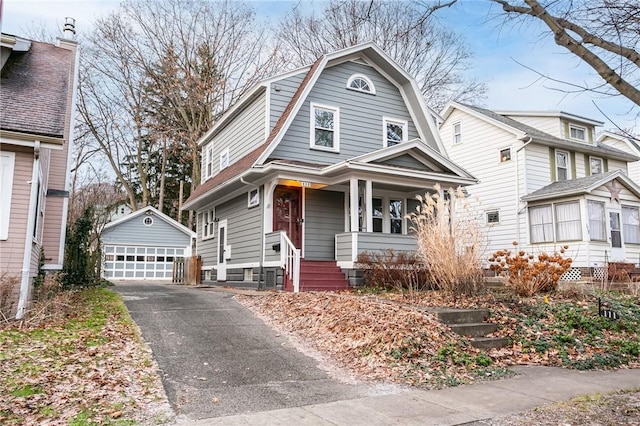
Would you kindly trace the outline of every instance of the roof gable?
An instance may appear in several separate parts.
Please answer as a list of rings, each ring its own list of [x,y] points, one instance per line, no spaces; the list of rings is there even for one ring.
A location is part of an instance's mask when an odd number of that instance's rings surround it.
[[[137,218],[139,218],[145,215],[150,215],[161,220],[171,226],[188,236],[195,238],[196,237],[196,233],[158,210],[152,206],[148,206],[143,208],[122,217],[114,221],[107,223],[104,228],[106,230],[118,227],[121,223],[129,222]]]

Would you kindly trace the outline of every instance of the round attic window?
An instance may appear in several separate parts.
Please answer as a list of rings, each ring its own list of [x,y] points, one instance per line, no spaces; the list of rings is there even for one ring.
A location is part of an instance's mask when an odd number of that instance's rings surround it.
[[[151,226],[153,223],[153,218],[151,217],[145,217],[143,221],[144,225],[147,226]]]

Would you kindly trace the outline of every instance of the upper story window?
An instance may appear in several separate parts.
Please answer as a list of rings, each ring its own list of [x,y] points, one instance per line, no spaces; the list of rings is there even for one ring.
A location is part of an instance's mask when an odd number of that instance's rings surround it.
[[[511,148],[507,148],[500,150],[500,162],[506,162],[511,160]]]
[[[586,139],[586,128],[578,126],[573,125],[569,125],[569,135],[571,139],[577,139],[575,140],[585,141]]]
[[[227,147],[220,155],[220,170],[222,170],[229,166],[229,150]]]
[[[453,126],[453,144],[457,144],[461,143],[462,138],[461,133],[461,122],[455,122],[457,123],[453,123],[452,128]]]
[[[311,139],[310,144],[311,148],[335,152],[339,152],[339,109],[312,103],[311,106]]]
[[[597,174],[599,174],[603,172],[603,160],[600,158],[594,157],[590,157],[590,171],[592,175]]]
[[[211,143],[203,150],[202,157],[202,173],[203,181],[212,176],[213,170],[212,162],[213,154],[213,147]]]
[[[346,88],[350,89],[371,94],[375,94],[375,88],[371,80],[365,76],[360,74],[353,74],[348,80]]]
[[[387,118],[383,118],[384,141],[384,146],[387,147],[395,145],[408,140],[408,132],[407,128],[408,126],[407,121],[391,119]]]
[[[569,168],[568,170],[569,162],[569,153],[562,151],[556,151],[555,156],[556,154],[556,175],[557,181],[565,180],[569,180]]]

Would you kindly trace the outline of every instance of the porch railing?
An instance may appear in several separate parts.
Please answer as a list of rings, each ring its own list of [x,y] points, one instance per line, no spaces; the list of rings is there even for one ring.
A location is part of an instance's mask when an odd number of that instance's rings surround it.
[[[293,292],[298,294],[299,290],[300,268],[301,250],[295,247],[294,245],[285,233],[281,231],[281,260],[286,278],[290,279],[293,284]]]

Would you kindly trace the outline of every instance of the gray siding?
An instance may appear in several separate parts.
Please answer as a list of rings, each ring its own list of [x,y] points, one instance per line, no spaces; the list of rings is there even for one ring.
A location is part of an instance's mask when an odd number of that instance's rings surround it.
[[[366,251],[370,252],[388,248],[397,251],[415,251],[417,248],[416,240],[413,236],[392,234],[374,233],[360,233],[358,236],[358,254]]]
[[[383,117],[408,121],[408,140],[419,137],[399,90],[394,85],[371,67],[351,62],[347,62],[324,70],[318,79],[281,142],[272,155],[276,158],[291,159],[316,163],[331,164],[383,148]],[[333,153],[310,149],[310,106],[311,102],[340,108],[340,153]],[[368,94],[346,89],[346,84],[349,77],[356,73],[364,74],[372,80],[376,90],[376,95]]]
[[[251,208],[247,208],[248,200],[247,192],[227,202],[215,207],[216,217],[220,220],[227,220],[227,245],[231,245],[231,258],[226,262],[230,266],[241,263],[259,262],[261,258],[262,230],[262,188],[260,189],[261,205]],[[199,214],[198,243],[198,254],[202,256],[203,266],[212,266],[217,265],[218,226],[216,225],[213,238],[202,241],[201,223],[202,219]]]
[[[275,232],[269,233],[265,235],[265,262],[280,261],[281,257],[280,253],[273,250],[273,245],[281,243],[281,231],[277,231]]]
[[[424,171],[434,171],[410,155],[405,154],[400,156],[386,160],[381,162],[376,162],[379,164],[414,169]]]
[[[203,156],[211,144],[213,144],[212,169],[212,177],[219,172],[220,161],[220,155],[225,149],[229,148],[229,164],[234,163],[266,140],[265,133],[266,96],[263,92],[259,97],[235,117],[233,121],[218,133],[211,141],[204,145],[202,150]]]
[[[270,129],[272,129],[278,119],[282,114],[305,76],[306,72],[301,73],[273,83],[269,86],[270,94]]]
[[[344,233],[335,236],[336,252],[336,261],[353,261],[352,256],[352,245],[353,233]]]
[[[339,192],[316,190],[305,190],[305,259],[314,260],[334,260],[335,252],[335,234],[344,232],[344,193]]]
[[[187,247],[190,243],[190,236],[181,231],[168,223],[163,219],[154,214],[151,216],[154,220],[152,226],[145,226],[143,222],[144,218],[150,216],[142,215],[138,216],[107,229],[102,233],[101,240],[103,244],[141,245],[162,246],[172,246]]]

